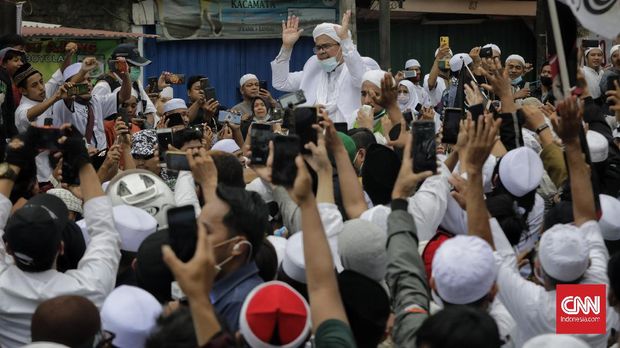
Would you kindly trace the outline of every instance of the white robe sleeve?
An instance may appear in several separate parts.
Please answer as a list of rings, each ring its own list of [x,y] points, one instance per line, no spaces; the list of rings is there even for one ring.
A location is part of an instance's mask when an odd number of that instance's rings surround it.
[[[290,56],[293,51],[282,48],[278,56],[271,62],[272,74],[272,85],[275,89],[286,92],[292,92],[300,89],[301,83],[303,76],[303,71],[295,72],[290,72]]]

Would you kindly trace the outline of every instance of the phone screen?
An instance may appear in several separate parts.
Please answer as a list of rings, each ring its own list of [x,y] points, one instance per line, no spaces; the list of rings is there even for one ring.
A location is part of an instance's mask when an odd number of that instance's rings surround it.
[[[261,89],[268,90],[268,88],[267,81],[263,80],[260,80],[259,83],[259,88]]]
[[[58,140],[62,135],[61,129],[56,128],[52,128],[32,127],[35,131],[35,135],[33,137],[35,140],[35,147],[39,150],[47,150],[56,151],[60,149],[59,147]]]
[[[295,122],[295,134],[299,135],[300,141],[300,150],[302,154],[308,154],[312,153],[304,148],[305,144],[310,142],[317,143],[317,134],[316,130],[311,127],[318,122],[317,115],[317,107],[298,107],[293,110]]]
[[[237,125],[241,123],[241,115],[232,112],[221,110],[220,109],[218,116],[218,122],[222,124],[227,122],[232,124],[236,124]]]
[[[166,154],[166,161],[167,169],[176,170],[180,171],[181,170],[187,171],[191,170],[189,164],[187,160],[186,153],[181,151],[168,151]]]
[[[273,184],[289,188],[293,186],[297,173],[297,168],[295,163],[295,159],[299,152],[300,141],[297,135],[285,136],[277,135],[274,139],[274,160],[272,170],[272,180]]]
[[[292,107],[307,102],[304,94],[302,90],[286,94],[282,96],[281,96],[279,100],[282,107],[285,108],[290,108]]]
[[[416,71],[412,70],[405,70],[404,73],[404,78],[407,79],[412,78],[417,76],[417,75]]]
[[[413,171],[417,173],[429,170],[435,173],[437,169],[436,156],[435,125],[433,121],[415,121],[413,124],[413,144],[412,148],[413,164]]]
[[[72,87],[68,88],[67,93],[70,96],[88,94],[89,90],[88,84],[86,83],[77,83],[79,84],[74,84]]]
[[[194,255],[197,239],[197,225],[195,211],[193,205],[185,205],[185,206],[170,208],[167,212],[168,232],[170,245],[173,250],[181,261],[186,262],[190,260]]]
[[[183,74],[170,74],[168,77],[168,82],[171,84],[181,84],[185,83],[185,75]]]
[[[458,108],[444,108],[444,115],[442,139],[442,143],[452,144],[456,144],[457,139],[459,130],[460,122],[462,115],[462,109]]]
[[[440,47],[444,45],[449,46],[449,37],[447,36],[441,36],[440,39]]]
[[[272,132],[271,125],[267,124],[254,123],[251,127],[251,155],[250,162],[253,164],[258,164],[263,165],[267,163],[267,158],[269,154],[269,142],[272,137]]]
[[[147,87],[149,93],[157,92],[158,90],[158,77],[150,77],[147,79],[148,87],[148,89]]]
[[[165,128],[161,129],[157,129],[157,136],[159,155],[159,159],[162,163],[165,159],[165,155],[168,150],[168,145],[173,143],[172,142],[172,130],[169,128]]]

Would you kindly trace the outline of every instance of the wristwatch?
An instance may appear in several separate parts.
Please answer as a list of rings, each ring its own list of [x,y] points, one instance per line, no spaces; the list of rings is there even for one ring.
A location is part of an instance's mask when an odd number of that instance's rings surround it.
[[[550,127],[549,126],[547,123],[544,123],[544,124],[538,127],[535,131],[536,134],[539,134],[546,129]]]
[[[8,163],[4,162],[5,163],[0,163],[0,179],[8,179],[14,181],[17,179],[17,173],[12,169]]]

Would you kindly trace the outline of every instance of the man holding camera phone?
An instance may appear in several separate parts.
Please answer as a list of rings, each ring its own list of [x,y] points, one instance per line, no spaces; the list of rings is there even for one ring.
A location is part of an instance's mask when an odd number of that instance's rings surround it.
[[[273,87],[281,91],[291,92],[303,89],[306,99],[305,105],[324,105],[331,119],[335,122],[346,122],[348,116],[361,106],[359,98],[361,88],[362,76],[366,71],[379,68],[375,61],[367,57],[361,57],[352,41],[350,31],[348,30],[351,12],[347,11],[343,17],[341,26],[330,23],[323,23],[315,27],[312,34],[315,42],[314,51],[315,55],[308,59],[302,71],[290,72],[289,65],[293,47],[303,31],[299,26],[299,18],[295,16],[289,17],[282,25],[283,32],[282,36],[283,44],[279,54],[271,63]]]

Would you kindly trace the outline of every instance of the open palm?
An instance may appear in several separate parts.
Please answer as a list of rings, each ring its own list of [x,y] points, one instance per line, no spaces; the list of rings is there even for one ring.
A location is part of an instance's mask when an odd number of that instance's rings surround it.
[[[299,18],[295,16],[287,17],[287,21],[282,21],[282,37],[283,45],[288,47],[292,47],[298,40],[303,30],[302,28],[299,28]]]

